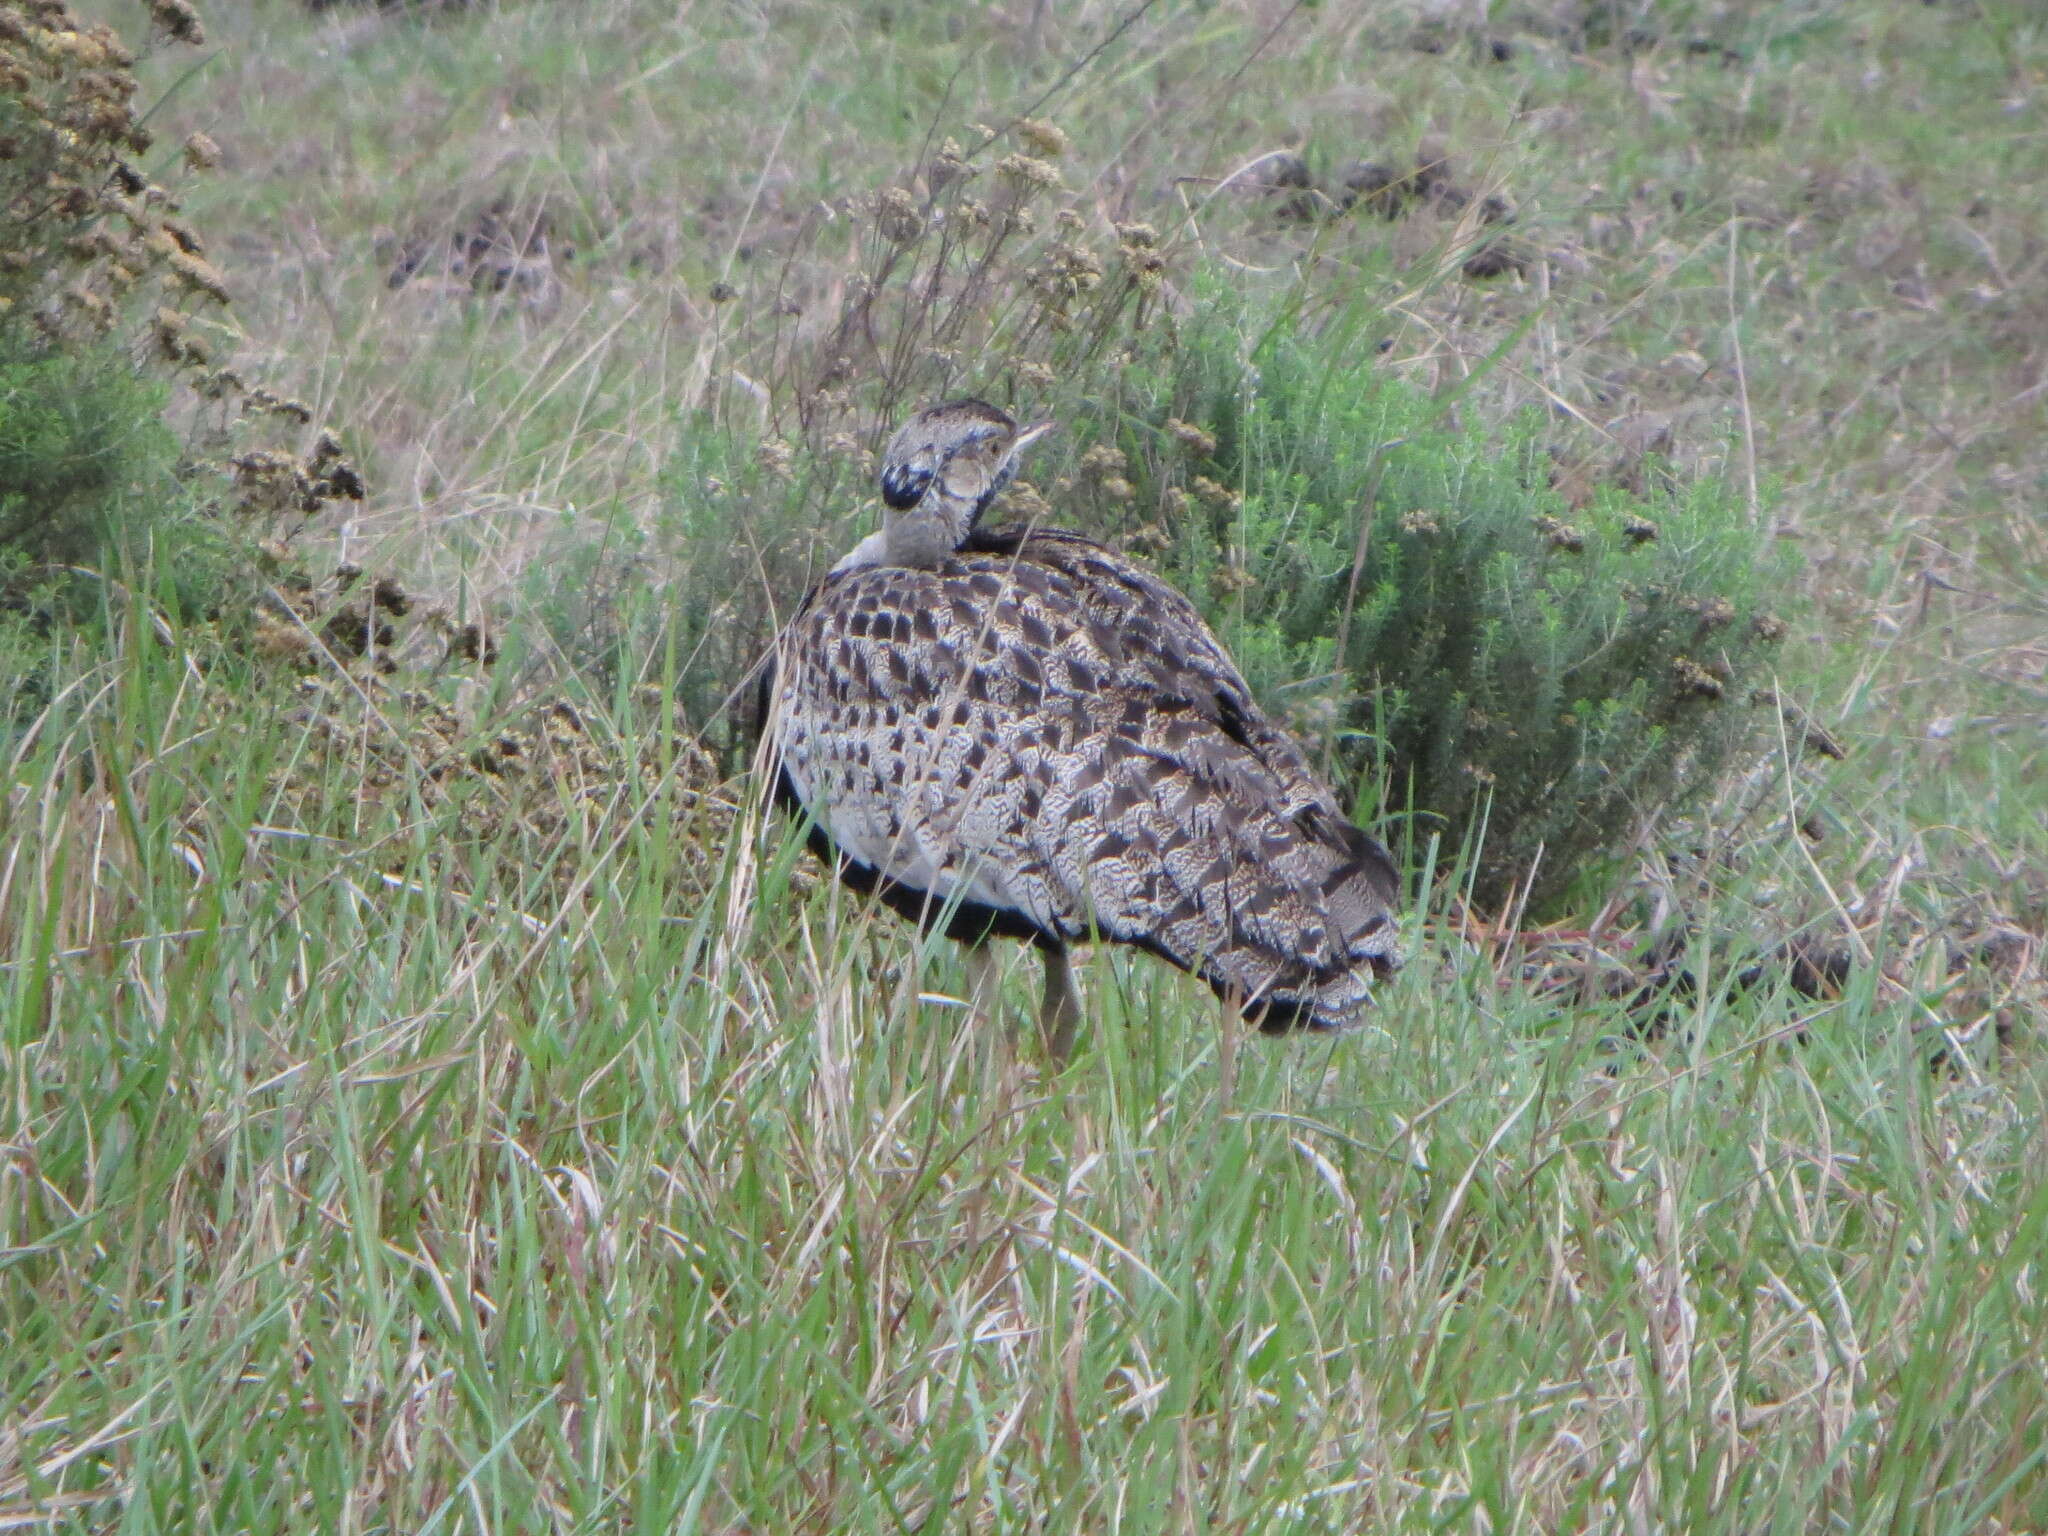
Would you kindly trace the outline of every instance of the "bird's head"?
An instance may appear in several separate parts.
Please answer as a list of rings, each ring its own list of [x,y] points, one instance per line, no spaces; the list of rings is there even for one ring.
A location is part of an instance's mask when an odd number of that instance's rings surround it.
[[[1049,421],[1022,428],[1001,409],[980,400],[962,399],[922,409],[898,430],[883,454],[880,479],[884,501],[893,511],[906,512],[935,497],[971,510],[969,528],[1011,478],[1019,454],[1052,428]]]
[[[962,399],[921,409],[896,432],[882,455],[879,478],[885,508],[883,530],[858,545],[835,569],[876,564],[934,567],[964,543],[996,495],[1008,484],[1021,451],[1052,429],[1050,420],[1022,428],[1005,412],[981,400]]]

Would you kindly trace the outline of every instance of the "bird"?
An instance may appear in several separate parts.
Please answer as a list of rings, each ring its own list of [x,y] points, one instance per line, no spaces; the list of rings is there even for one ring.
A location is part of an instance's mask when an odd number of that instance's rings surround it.
[[[993,938],[1021,939],[1044,956],[1041,1039],[1056,1066],[1067,1062],[1082,1014],[1069,959],[1074,946],[1098,940],[1134,946],[1208,982],[1227,1011],[1269,1032],[1342,1029],[1359,1021],[1374,982],[1398,968],[1399,873],[1384,844],[1348,820],[1300,744],[1261,710],[1238,668],[1187,598],[1139,562],[1078,533],[1038,524],[985,528],[982,518],[1051,421],[1024,427],[987,401],[959,398],[919,410],[896,432],[878,463],[883,525],[834,564],[784,627],[760,686],[773,800],[805,822],[810,846],[848,887],[968,946],[979,1001]]]

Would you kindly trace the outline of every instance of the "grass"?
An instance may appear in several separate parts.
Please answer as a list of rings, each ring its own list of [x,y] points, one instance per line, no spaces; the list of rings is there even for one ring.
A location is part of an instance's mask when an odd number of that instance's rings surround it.
[[[189,207],[237,284],[246,350],[344,432],[374,481],[364,513],[299,535],[497,626],[506,659],[400,679],[445,701],[467,762],[543,677],[595,747],[527,775],[431,773],[401,688],[219,651],[109,588],[108,643],[22,632],[5,643],[49,698],[0,780],[0,1526],[87,1531],[1658,1530],[2015,1532],[2048,1526],[2041,1253],[2048,1219],[2037,971],[1948,967],[1939,936],[1988,919],[2046,928],[2040,415],[2044,29],[2024,6],[1648,6],[1663,47],[1574,49],[1501,7],[1488,24],[1514,51],[1415,51],[1410,17],[1349,7],[847,7],[488,6],[421,16],[271,2],[208,16],[219,55],[161,109],[164,142],[203,126],[229,158]],[[1851,752],[1840,765],[1760,768],[1699,824],[1651,843],[1579,935],[1501,933],[1460,904],[1455,843],[1409,850],[1430,894],[1408,917],[1414,958],[1359,1036],[1227,1050],[1201,989],[1148,960],[1098,955],[1084,970],[1088,1042],[1057,1080],[961,1025],[959,957],[819,885],[784,834],[708,778],[634,682],[676,691],[693,655],[655,646],[635,676],[586,676],[543,618],[608,583],[653,606],[692,556],[675,531],[702,443],[824,436],[882,396],[862,375],[831,423],[800,421],[790,392],[872,240],[850,202],[907,177],[923,142],[1034,112],[1074,141],[1062,172],[1088,227],[1143,217],[1164,233],[1173,283],[1220,267],[1488,419],[1539,403],[1555,416],[1561,477],[1625,473],[1618,440],[1655,417],[1684,468],[1731,474],[1802,549],[1811,603],[1786,678]],[[1211,180],[1296,139],[1319,174],[1442,139],[1462,179],[1512,196],[1539,262],[1524,279],[1461,281],[1448,220],[1287,225]],[[575,254],[547,302],[385,281],[398,245],[501,196],[548,209]],[[1660,909],[1683,912],[1695,987],[1647,1041],[1621,999],[1553,984]],[[1839,999],[1712,984],[1799,926],[1869,947]],[[1031,388],[973,355],[919,363],[915,383]],[[850,502],[814,532],[829,558],[864,519]],[[1114,409],[1093,373],[1040,397]],[[796,593],[740,591],[735,607],[766,615]]]
[[[1653,1050],[1625,1046],[1618,1003],[1558,1011],[1472,946],[1409,969],[1365,1036],[1243,1052],[1230,1100],[1197,990],[1156,966],[1090,966],[1092,1044],[1062,1082],[1020,1076],[995,1037],[961,1031],[957,962],[824,892],[791,910],[788,848],[748,872],[735,845],[701,895],[674,817],[620,804],[569,839],[578,889],[550,905],[515,870],[481,865],[459,895],[440,860],[452,820],[391,802],[339,841],[284,834],[270,785],[308,740],[236,728],[257,684],[215,689],[139,629],[17,767],[13,815],[38,824],[7,870],[10,1137],[5,1308],[10,1510],[78,1529],[895,1529],[905,1525],[1347,1529],[1466,1523],[1546,1529],[1634,1520],[1706,1530],[2027,1527],[2042,1499],[2039,1249],[2048,1215],[2039,1057],[1976,1044],[1957,1073],[1928,1074],[1921,993],[1701,998]],[[353,808],[347,760],[301,772]]]

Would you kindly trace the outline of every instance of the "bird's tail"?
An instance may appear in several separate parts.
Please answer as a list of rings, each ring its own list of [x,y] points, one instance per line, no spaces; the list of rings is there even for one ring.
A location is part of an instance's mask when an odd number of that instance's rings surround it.
[[[1336,817],[1322,817],[1313,829],[1302,828],[1305,843],[1287,859],[1295,918],[1288,931],[1275,934],[1269,924],[1236,921],[1233,913],[1218,914],[1229,940],[1197,971],[1221,997],[1241,1002],[1246,1017],[1266,1032],[1343,1029],[1358,1024],[1374,983],[1392,973],[1401,964],[1395,908],[1399,880],[1385,847],[1361,829]]]
[[[1092,913],[1102,934],[1148,950],[1201,978],[1265,1031],[1343,1028],[1357,1023],[1374,981],[1398,968],[1398,875],[1384,846],[1323,804],[1289,814],[1264,783],[1214,771],[1181,775],[1170,795],[1137,800],[1111,834],[1097,837],[1084,855]],[[1111,779],[1144,771],[1137,764],[1118,764]]]

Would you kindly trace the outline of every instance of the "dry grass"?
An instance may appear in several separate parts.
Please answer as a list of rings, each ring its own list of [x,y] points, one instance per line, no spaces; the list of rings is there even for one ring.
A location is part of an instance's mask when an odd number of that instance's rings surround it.
[[[2040,1255],[2048,1222],[2038,958],[1952,970],[1932,935],[1993,921],[2048,928],[2042,489],[2043,29],[2021,6],[1636,6],[1662,44],[1587,48],[1504,10],[1469,40],[1349,6],[502,5],[411,14],[269,3],[210,18],[220,57],[164,106],[166,141],[203,127],[228,162],[189,210],[220,242],[249,347],[346,434],[374,484],[363,514],[305,538],[413,586],[508,644],[498,668],[443,663],[428,681],[458,760],[543,672],[626,771],[593,796],[571,767],[527,782],[513,827],[477,819],[483,779],[408,780],[405,725],[383,695],[306,718],[275,660],[189,657],[134,621],[113,654],[44,657],[54,702],[0,779],[0,1525],[92,1530],[2036,1530],[2048,1522]],[[628,676],[589,685],[547,650],[565,585],[647,594],[692,550],[663,532],[711,463],[881,426],[879,401],[942,380],[1111,410],[1102,373],[1037,382],[974,350],[861,372],[813,419],[798,388],[886,239],[853,209],[915,175],[939,140],[1030,115],[1065,130],[1062,205],[1106,257],[1133,218],[1159,229],[1169,294],[1218,269],[1308,313],[1484,416],[1534,401],[1555,412],[1563,478],[1639,474],[1644,443],[1736,476],[1806,553],[1813,603],[1795,682],[1849,759],[1734,785],[1712,829],[1650,846],[1608,908],[1536,952],[1459,909],[1449,881],[1412,920],[1418,955],[1363,1036],[1244,1051],[1226,1101],[1207,998],[1152,963],[1097,957],[1084,975],[1094,1041],[1059,1082],[961,1028],[957,959],[809,882],[783,836],[724,834],[726,807]],[[1513,201],[1522,274],[1461,276],[1478,206],[1288,220],[1250,163],[1294,147],[1326,196],[1353,159],[1448,161],[1458,184]],[[1662,1035],[1634,1041],[1629,997],[1556,988],[1662,909],[1698,925]],[[411,242],[462,229],[496,200],[547,220],[546,282],[487,250],[387,286]],[[1717,982],[1798,925],[1870,953],[1837,996]],[[643,676],[671,690],[690,657],[664,655]]]

